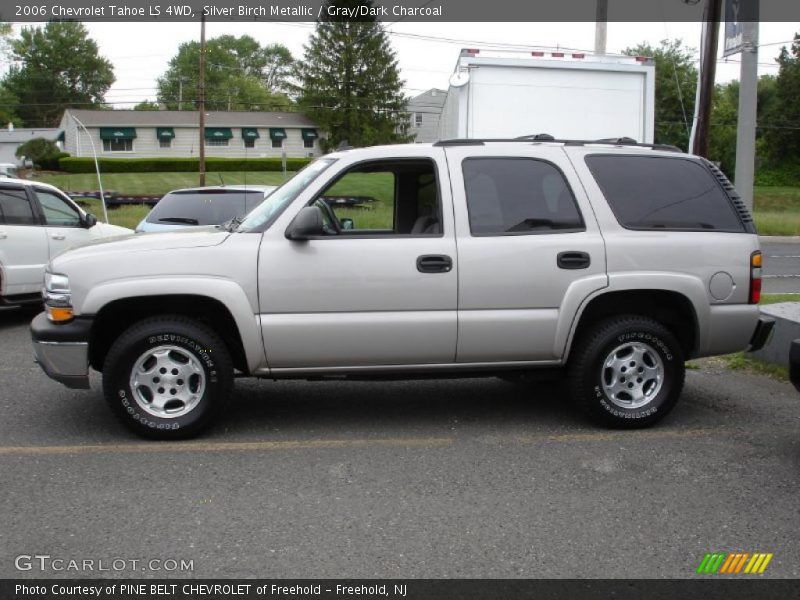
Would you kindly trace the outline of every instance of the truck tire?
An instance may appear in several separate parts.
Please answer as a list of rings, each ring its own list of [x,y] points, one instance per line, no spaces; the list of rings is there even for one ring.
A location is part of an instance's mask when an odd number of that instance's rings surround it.
[[[104,363],[103,384],[105,398],[114,412],[126,426],[143,437],[154,439],[181,439],[195,436],[211,425],[226,404],[233,385],[233,368],[228,348],[214,331],[201,323],[175,314],[143,319],[129,328],[112,344]]]
[[[615,428],[640,428],[652,425],[664,417],[673,408],[681,393],[685,375],[684,359],[680,345],[670,331],[653,319],[632,315],[603,320],[584,334],[575,344],[569,364],[568,376],[571,395],[593,421]]]

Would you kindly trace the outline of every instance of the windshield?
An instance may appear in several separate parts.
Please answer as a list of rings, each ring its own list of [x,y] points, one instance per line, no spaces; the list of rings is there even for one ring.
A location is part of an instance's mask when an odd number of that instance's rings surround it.
[[[147,216],[147,222],[157,224],[210,225],[221,224],[231,219],[244,215],[263,201],[264,191],[220,190],[210,190],[178,191],[169,193],[162,198]]]
[[[336,159],[318,159],[305,167],[273,193],[246,217],[239,227],[240,231],[258,230],[267,226],[309,185],[326,169],[333,163]]]

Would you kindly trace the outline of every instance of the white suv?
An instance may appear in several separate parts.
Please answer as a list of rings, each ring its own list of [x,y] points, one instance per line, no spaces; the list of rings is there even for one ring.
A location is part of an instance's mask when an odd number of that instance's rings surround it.
[[[59,253],[71,247],[100,238],[134,233],[130,229],[99,223],[94,216],[85,212],[61,191],[51,185],[25,180],[2,178],[0,182],[0,302],[13,305],[31,302],[40,302],[45,265]]]
[[[656,147],[617,142],[454,140],[428,145],[402,145],[339,151],[317,160],[272,194],[242,221],[190,233],[138,236],[70,251],[51,261],[47,278],[47,311],[33,320],[32,331],[38,361],[50,376],[72,387],[88,387],[88,365],[103,373],[104,396],[117,415],[138,434],[172,439],[196,434],[214,421],[231,393],[235,373],[262,378],[408,378],[422,376],[498,376],[523,380],[542,371],[566,374],[573,396],[596,421],[612,426],[639,427],[655,423],[675,405],[683,384],[685,359],[761,347],[773,324],[759,316],[760,251],[751,217],[722,173],[703,159]]]

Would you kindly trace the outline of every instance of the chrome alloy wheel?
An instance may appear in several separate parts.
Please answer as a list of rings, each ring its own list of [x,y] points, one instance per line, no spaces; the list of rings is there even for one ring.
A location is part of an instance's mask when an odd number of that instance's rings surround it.
[[[150,349],[141,355],[135,363],[130,376],[130,388],[137,403],[144,411],[153,416],[163,418],[177,418],[190,412],[198,403],[202,397],[206,386],[206,376],[201,364],[197,357],[186,349],[170,345],[162,345]]]
[[[662,359],[656,350],[648,344],[639,341],[622,344],[609,353],[603,363],[601,378],[604,392],[608,399],[620,408],[635,409],[646,405],[658,394],[663,384],[665,371]]]

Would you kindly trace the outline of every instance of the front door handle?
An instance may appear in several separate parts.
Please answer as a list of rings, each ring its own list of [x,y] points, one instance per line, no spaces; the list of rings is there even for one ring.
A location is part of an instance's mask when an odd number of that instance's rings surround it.
[[[451,257],[444,255],[425,255],[418,257],[416,263],[418,271],[425,273],[445,273],[451,271],[453,263]]]
[[[584,269],[589,267],[591,263],[591,259],[589,253],[578,251],[567,251],[557,254],[557,264],[559,268],[571,270],[578,269]]]
[[[65,235],[63,234],[51,234],[51,238],[54,240],[58,240],[60,241],[65,239]]]

